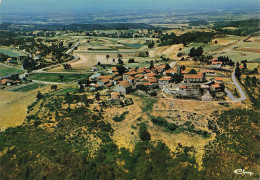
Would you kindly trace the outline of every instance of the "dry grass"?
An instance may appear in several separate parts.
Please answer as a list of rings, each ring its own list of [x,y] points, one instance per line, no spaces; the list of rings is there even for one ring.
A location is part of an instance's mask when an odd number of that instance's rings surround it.
[[[27,106],[33,103],[33,102],[36,97],[38,91],[44,92],[51,88],[49,86],[45,86],[38,89],[31,91],[22,93],[22,92],[5,91],[1,90],[0,91],[0,128],[16,127],[22,124],[24,120],[27,115]]]

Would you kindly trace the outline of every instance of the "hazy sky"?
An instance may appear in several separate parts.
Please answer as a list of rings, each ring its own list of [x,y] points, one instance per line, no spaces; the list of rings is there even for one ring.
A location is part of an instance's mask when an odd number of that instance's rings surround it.
[[[119,9],[123,10],[140,9],[169,9],[192,8],[196,9],[203,8],[210,8],[214,9],[233,8],[260,8],[260,0],[0,0],[0,12],[48,12],[57,12],[59,13],[71,11],[97,10],[114,10]]]

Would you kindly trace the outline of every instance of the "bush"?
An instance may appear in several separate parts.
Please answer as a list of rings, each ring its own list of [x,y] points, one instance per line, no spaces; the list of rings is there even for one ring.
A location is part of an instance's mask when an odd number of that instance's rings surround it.
[[[116,122],[120,122],[124,120],[125,120],[125,116],[130,112],[127,111],[125,112],[119,116],[116,116],[112,119]]]
[[[142,123],[139,129],[139,136],[142,141],[149,141],[151,138],[151,136],[149,132],[148,131],[147,126],[143,123]]]

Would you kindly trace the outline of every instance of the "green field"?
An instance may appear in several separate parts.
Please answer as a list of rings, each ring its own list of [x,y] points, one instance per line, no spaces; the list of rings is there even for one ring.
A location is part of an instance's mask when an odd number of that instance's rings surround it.
[[[9,68],[0,66],[0,77],[8,76],[12,74],[18,74],[24,71],[21,71],[23,70],[13,68]]]
[[[38,88],[44,86],[43,84],[31,83],[24,86],[21,86],[17,88],[11,90],[11,91],[18,92],[27,92]]]
[[[90,74],[80,74],[64,73],[35,73],[37,74],[33,74],[28,77],[32,80],[45,81],[50,82],[62,82],[66,83],[70,82],[84,78],[86,78],[90,76]],[[61,75],[65,78],[63,79],[65,80],[61,81],[60,76]]]
[[[216,50],[220,47],[222,46],[218,45],[212,44],[196,43],[192,43],[187,46],[189,47],[184,48],[182,52],[187,54],[189,53],[191,48],[193,47],[198,48],[200,46],[202,46],[204,51],[204,53],[208,53],[208,52]]]
[[[129,44],[121,43],[122,45],[133,48],[138,49],[142,47],[144,45],[140,44]]]
[[[25,55],[25,54],[15,50],[10,49],[0,48],[0,53],[2,53],[11,57],[15,57],[18,58],[20,56]]]

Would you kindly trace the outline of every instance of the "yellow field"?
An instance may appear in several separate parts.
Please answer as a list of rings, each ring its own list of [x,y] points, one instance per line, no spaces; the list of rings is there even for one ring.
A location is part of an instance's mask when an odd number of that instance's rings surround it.
[[[0,128],[15,127],[21,125],[27,115],[27,106],[33,103],[33,102],[36,98],[37,92],[39,91],[44,92],[51,88],[48,87],[50,86],[44,86],[42,88],[27,92],[20,92],[6,91],[0,90]]]

